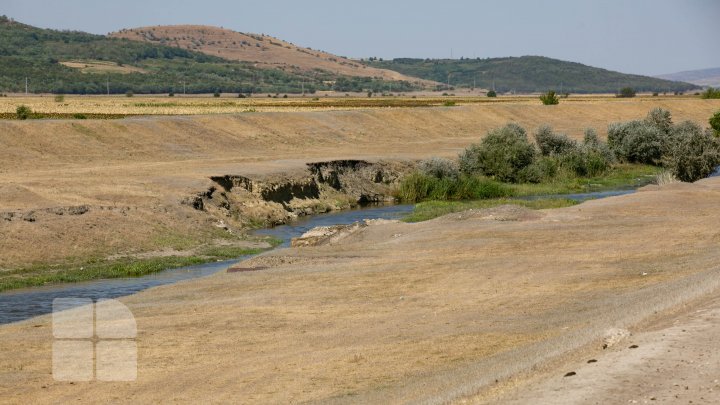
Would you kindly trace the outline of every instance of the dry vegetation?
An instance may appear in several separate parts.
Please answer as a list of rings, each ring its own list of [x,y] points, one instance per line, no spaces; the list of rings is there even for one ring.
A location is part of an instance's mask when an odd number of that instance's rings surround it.
[[[432,84],[432,82],[406,76],[394,71],[366,66],[359,62],[325,52],[302,47],[271,36],[237,32],[212,26],[180,25],[176,26],[166,26],[144,27],[125,30],[110,34],[111,37],[125,38],[137,41],[145,41],[197,51],[231,60],[246,61],[270,68],[278,68],[289,71],[296,70],[310,71],[320,69],[343,75],[370,77],[378,77],[388,80],[402,80]]]
[[[417,224],[396,223],[370,226],[335,245],[279,250],[241,265],[270,267],[262,271],[226,274],[148,291],[124,299],[138,320],[139,380],[133,383],[61,383],[52,381],[50,316],[0,328],[0,369],[12,371],[0,374],[0,393],[8,402],[94,402],[135,401],[231,402],[241,396],[248,403],[289,403],[315,401],[366,403],[415,402],[442,403],[479,392],[588,343],[598,353],[605,330],[614,327],[626,328],[639,321],[718,287],[717,208],[718,179],[693,185],[681,184],[556,210],[538,212],[506,207],[460,213]]]
[[[96,74],[109,73],[119,73],[123,74],[136,73],[146,73],[146,71],[137,67],[125,65],[120,65],[114,62],[89,60],[87,61],[65,61],[59,63],[65,66],[78,69],[85,73],[92,73]]]
[[[425,93],[419,96],[373,97],[360,96],[356,94],[346,96],[342,92],[302,96],[292,95],[285,99],[282,95],[261,95],[250,98],[237,98],[235,94],[217,98],[210,96],[190,96],[178,95],[174,97],[137,95],[133,97],[119,96],[64,96],[62,101],[56,101],[53,95],[35,96],[20,96],[0,97],[0,118],[14,118],[16,109],[20,105],[25,105],[31,108],[33,112],[44,114],[51,118],[73,118],[72,114],[91,114],[88,118],[92,117],[101,118],[105,116],[109,118],[138,115],[183,115],[261,112],[347,110],[372,108],[453,107],[472,105],[495,105],[500,104],[519,105],[536,105],[540,104],[536,96],[507,96],[495,98],[465,94],[449,97],[431,93]],[[630,102],[605,95],[578,95],[562,101],[563,105],[578,105],[597,104],[600,113],[609,106],[617,103],[642,104],[648,109],[655,105],[671,105],[676,102],[694,99],[690,97],[664,97],[660,99],[651,97],[639,97]],[[700,122],[705,122],[707,117],[698,117]],[[452,106],[445,105],[450,101]]]

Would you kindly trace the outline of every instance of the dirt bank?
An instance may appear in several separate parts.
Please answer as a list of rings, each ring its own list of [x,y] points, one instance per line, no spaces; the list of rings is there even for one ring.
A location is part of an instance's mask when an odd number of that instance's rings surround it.
[[[346,111],[255,113],[178,117],[142,117],[110,121],[80,120],[0,121],[0,269],[119,255],[171,249],[182,250],[195,246],[242,238],[225,230],[219,219],[227,223],[227,217],[210,215],[182,202],[214,187],[223,191],[211,178],[242,177],[261,183],[287,184],[312,177],[306,163],[346,160],[400,162],[437,155],[454,157],[462,148],[482,137],[487,130],[512,120],[531,128],[547,123],[578,138],[586,126],[594,126],[602,133],[608,122],[642,117],[655,105],[670,109],[676,120],[690,119],[703,123],[720,105],[720,100],[656,99],[577,101],[570,99],[557,106],[528,105],[527,101],[447,108],[377,109]],[[260,213],[271,222],[305,210],[332,206],[346,196],[329,197],[318,203],[302,201],[289,209],[255,212],[251,201],[244,205],[237,225],[255,221]],[[385,179],[371,188],[368,195],[386,196]],[[82,215],[54,214],[72,207],[88,207]]]
[[[367,226],[332,244],[275,251],[241,264],[245,268],[261,268],[265,270],[230,273],[151,290],[123,299],[138,320],[139,379],[133,383],[59,383],[51,380],[51,330],[48,316],[0,328],[0,394],[9,402],[89,402],[136,401],[228,402],[239,399],[249,403],[320,401],[357,403],[419,401],[439,403],[476,394],[532,369],[541,369],[546,359],[589,346],[600,353],[604,337],[609,329],[633,329],[635,324],[705,294],[713,294],[720,288],[717,201],[720,196],[720,179],[715,178],[692,185],[680,184],[648,189],[636,194],[593,201],[569,208],[529,213],[519,209],[482,210],[450,215],[418,224],[388,223]]]

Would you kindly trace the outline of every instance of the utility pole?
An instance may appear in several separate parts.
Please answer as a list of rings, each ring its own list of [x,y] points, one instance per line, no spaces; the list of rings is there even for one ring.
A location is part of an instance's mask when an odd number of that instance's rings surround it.
[[[186,86],[185,81],[182,82],[183,86],[183,93],[185,96],[186,92]]]
[[[451,73],[448,73],[447,84],[447,89],[450,90],[450,79]]]
[[[28,77],[26,77],[25,80],[25,94],[28,95]]]
[[[305,96],[304,83],[305,79],[303,77],[303,80],[301,82],[301,90],[303,98]]]
[[[476,86],[476,76],[474,76],[473,85],[473,90],[475,90]]]
[[[106,87],[108,97],[110,95],[109,78],[108,76],[106,79]]]

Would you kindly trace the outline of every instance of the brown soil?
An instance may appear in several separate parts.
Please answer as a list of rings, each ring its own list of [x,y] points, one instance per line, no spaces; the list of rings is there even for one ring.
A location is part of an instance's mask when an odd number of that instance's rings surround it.
[[[366,66],[359,62],[321,51],[298,46],[271,36],[237,32],[232,30],[209,26],[187,25],[177,25],[175,26],[159,26],[128,29],[109,34],[112,37],[156,43],[197,51],[231,60],[250,62],[262,67],[277,68],[288,71],[322,69],[333,73],[350,76],[377,77],[389,80],[403,80],[431,85],[435,82],[407,76],[394,71]]]
[[[552,359],[589,346],[599,352],[605,332],[612,328],[631,329],[640,322],[681,306],[704,294],[716,294],[720,286],[717,201],[720,196],[720,179],[651,188],[632,195],[598,200],[533,216],[520,209],[502,208],[459,216],[455,214],[418,224],[388,223],[370,225],[331,245],[277,250],[237,265],[242,268],[269,267],[261,271],[230,273],[154,289],[123,299],[138,320],[139,379],[132,383],[57,383],[51,378],[51,327],[48,315],[0,328],[0,394],[7,403],[62,402],[230,402],[263,403],[319,401],[365,403],[423,401],[436,404],[482,393],[534,369],[541,369]],[[715,345],[713,338],[716,310],[692,317],[685,329],[699,338],[691,344],[673,327],[663,344],[657,334],[637,335],[615,345],[608,357],[596,356],[600,362],[561,371],[576,371],[576,382],[593,376],[590,367],[609,367],[590,398],[601,403],[650,396],[686,395],[668,384],[676,377],[669,372],[652,380],[656,387],[636,389],[632,383],[645,381],[646,375],[632,374],[633,367],[681,370],[677,377],[690,376],[693,367],[681,361],[699,361],[702,347]],[[691,383],[693,392],[705,398],[713,380],[709,375],[699,373]],[[624,357],[630,344],[638,344],[638,352]],[[577,385],[577,398],[582,401],[588,391]],[[654,362],[666,350],[671,350],[664,362]],[[556,391],[546,391],[541,398],[552,399]],[[616,381],[627,394],[614,391]],[[710,367],[714,367],[716,356],[709,355]]]
[[[305,163],[338,159],[395,160],[419,159],[435,155],[452,157],[469,144],[478,140],[491,128],[515,121],[530,129],[546,123],[575,137],[581,137],[585,127],[596,127],[602,133],[609,122],[643,117],[652,107],[661,106],[671,110],[676,121],[688,119],[703,123],[720,105],[718,100],[663,100],[643,99],[620,101],[611,99],[588,102],[565,102],[558,106],[529,105],[525,102],[449,108],[375,109],[348,111],[256,113],[251,114],[166,117],[140,117],[112,121],[82,120],[0,121],[0,235],[0,268],[12,268],[37,263],[52,263],[77,258],[132,254],[167,249],[184,250],[220,238],[239,239],[243,229],[229,234],[217,219],[180,202],[217,184],[209,178],[213,176],[238,175],[264,181],[308,174]],[[89,207],[81,215],[70,215],[76,207]],[[269,215],[264,209],[252,215]]]

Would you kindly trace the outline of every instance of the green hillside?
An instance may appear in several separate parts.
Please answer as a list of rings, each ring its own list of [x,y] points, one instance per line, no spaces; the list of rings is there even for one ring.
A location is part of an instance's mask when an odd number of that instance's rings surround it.
[[[474,83],[480,88],[490,89],[494,88],[500,92],[515,92],[522,93],[552,90],[574,93],[614,93],[624,87],[631,87],[638,91],[674,92],[692,90],[700,87],[689,83],[677,82],[644,76],[625,74],[566,61],[537,56],[450,60],[446,59],[397,59],[386,61],[371,61],[366,63],[372,66],[393,70],[408,75],[430,80],[447,83],[449,73],[451,86],[464,87],[472,87]]]
[[[319,70],[308,72],[257,68],[246,62],[232,61],[178,48],[114,38],[74,31],[61,31],[32,27],[1,16],[0,21],[0,92],[25,92],[25,78],[28,78],[30,92],[104,94],[109,81],[111,93],[124,93],[128,91],[139,93],[153,93],[182,92],[184,81],[187,93],[238,92],[300,93],[303,86],[306,91],[331,90],[339,78],[344,91],[388,88],[387,84],[381,80],[369,78],[343,77]],[[394,82],[393,87],[404,92],[413,88],[408,82]]]

